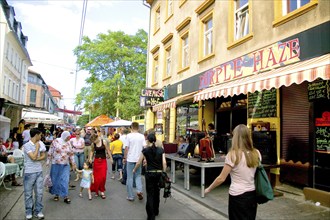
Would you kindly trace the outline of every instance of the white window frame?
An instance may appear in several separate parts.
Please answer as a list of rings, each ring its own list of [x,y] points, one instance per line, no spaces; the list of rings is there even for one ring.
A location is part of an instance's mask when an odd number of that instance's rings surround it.
[[[3,80],[3,94],[6,94],[6,83],[7,77],[8,76],[4,75]]]
[[[282,0],[282,15],[284,16],[300,8],[301,7],[303,6],[301,4],[302,0],[296,0],[297,6],[296,4],[297,8],[295,10],[289,11],[288,10],[288,6],[287,8],[288,2],[292,1],[290,0]],[[310,0],[309,1],[309,2],[305,4],[305,5],[311,2]]]
[[[9,57],[10,53],[9,55],[10,51],[10,46],[9,42],[7,42],[6,55],[7,60],[9,60]]]
[[[181,65],[182,69],[188,67],[189,65],[189,33],[188,33],[182,36],[182,49],[181,47],[182,51],[180,52],[182,52],[182,56]]]
[[[204,43],[203,52],[203,56],[206,56],[213,53],[213,17],[210,17],[209,19],[204,22]],[[208,24],[211,20],[212,24],[212,25],[208,30]]]
[[[165,77],[171,76],[172,74],[172,49],[170,45],[169,47],[167,47],[165,51],[166,53],[166,68],[165,75],[166,73]]]
[[[173,0],[168,0],[167,3],[167,18],[171,16],[173,13],[173,7],[174,9],[173,4]]]
[[[235,33],[234,34],[234,40],[237,40],[249,34],[250,30],[249,29],[249,1],[238,9],[236,9],[238,4],[237,0],[235,2],[234,22],[235,27],[234,28]],[[241,30],[242,28],[243,25],[244,30]],[[244,19],[246,20],[243,21],[243,18]],[[244,25],[243,23],[244,22]]]
[[[14,100],[15,96],[15,90],[16,88],[14,80],[12,83],[12,84],[11,98],[13,98]]]
[[[153,83],[157,83],[158,82],[159,68],[159,57],[157,54],[155,57],[154,55],[153,62]]]
[[[11,87],[11,80],[9,77],[8,81],[7,94],[5,94],[9,96],[10,95]]]
[[[160,22],[161,18],[160,13],[160,8],[159,6],[156,10],[155,17],[155,33],[159,28],[160,30]]]
[[[37,99],[37,90],[33,89],[30,89],[30,93],[29,104],[33,104],[36,105]],[[35,91],[35,101],[34,102],[31,100],[32,96],[32,91]]]

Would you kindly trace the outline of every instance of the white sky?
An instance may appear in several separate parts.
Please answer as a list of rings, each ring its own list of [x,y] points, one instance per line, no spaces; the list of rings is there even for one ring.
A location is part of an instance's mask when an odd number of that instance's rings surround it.
[[[46,83],[51,86],[60,91],[63,97],[66,107],[73,110],[75,74],[69,74],[75,72],[76,66],[76,58],[73,54],[73,50],[79,43],[80,26],[83,4],[83,0],[7,0],[8,4],[14,7],[16,20],[21,22],[23,34],[28,37],[27,48],[33,64],[30,68],[41,74]],[[135,34],[138,29],[143,29],[148,33],[149,19],[149,8],[143,5],[142,0],[123,0],[119,1],[109,0],[88,0],[84,29],[83,35],[95,39],[96,35],[100,33],[107,33],[108,30],[115,31],[121,30],[128,34]],[[88,73],[83,71],[79,71],[77,77],[77,94],[84,85]]]

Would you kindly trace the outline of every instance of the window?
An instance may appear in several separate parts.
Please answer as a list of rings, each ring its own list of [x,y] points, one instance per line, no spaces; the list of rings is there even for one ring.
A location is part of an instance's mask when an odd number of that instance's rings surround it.
[[[3,81],[3,94],[6,94],[6,80],[7,78],[4,74]]]
[[[34,107],[36,103],[37,91],[38,90],[31,89],[30,92],[30,105],[33,104],[34,104]]]
[[[8,79],[7,95],[9,96],[10,95],[11,87],[11,79]]]
[[[159,67],[158,55],[154,57],[153,64],[153,81],[152,79],[153,84],[158,83]]]
[[[203,22],[204,29],[203,40],[203,57],[204,57],[213,53],[213,21],[212,17],[207,20]]]
[[[319,0],[276,0],[278,1],[274,1],[274,19],[273,26],[278,26],[283,24],[302,15],[303,14],[313,9],[317,6]]]
[[[234,26],[235,34],[235,40],[237,40],[249,34],[249,1],[247,0],[236,0],[235,3],[235,28]]]
[[[173,0],[167,0],[167,21],[173,14]]]
[[[20,86],[16,85],[16,91],[15,98],[18,102],[19,98],[19,87]]]
[[[228,39],[229,45],[228,43],[227,49],[231,49],[248,41],[252,39],[253,38],[252,27],[252,5],[250,0],[231,0],[230,4],[229,5],[229,15],[228,24]]]
[[[12,98],[16,97],[13,95],[15,95],[15,91],[16,85],[15,87],[15,83],[13,80],[12,84],[12,88],[11,95]]]
[[[285,15],[305,5],[311,1],[309,0],[283,0],[282,7],[282,15]]]
[[[189,35],[188,33],[183,36],[182,35],[181,42],[181,69],[183,69],[189,66]]]
[[[159,5],[155,12],[155,23],[154,34],[156,34],[160,28],[160,7]]]
[[[170,75],[171,77],[172,69],[172,61],[171,50],[171,46],[170,46],[166,48],[165,53],[166,60],[165,63],[166,69],[165,74],[165,78],[169,77]]]
[[[34,76],[32,75],[28,75],[28,82],[31,83],[35,83],[35,81],[36,81]]]

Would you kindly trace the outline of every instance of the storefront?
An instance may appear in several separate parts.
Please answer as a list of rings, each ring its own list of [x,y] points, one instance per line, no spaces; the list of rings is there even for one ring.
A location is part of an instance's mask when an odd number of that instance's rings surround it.
[[[318,26],[295,35],[217,66],[204,72],[172,85],[168,89],[168,100],[153,107],[153,112],[162,111],[168,109],[165,122],[169,124],[169,132],[176,135],[184,134],[191,125],[191,118],[198,121],[198,130],[205,130],[205,124],[214,123],[217,131],[218,141],[215,150],[227,151],[229,145],[228,140],[235,126],[242,123],[247,125],[251,130],[255,146],[261,151],[264,163],[281,165],[281,172],[278,168],[271,171],[281,180],[300,185],[330,190],[329,171],[329,146],[330,142],[327,136],[322,134],[329,129],[326,122],[321,125],[315,122],[321,118],[327,122],[330,109],[329,81],[330,77],[330,66],[329,21]],[[180,105],[179,97],[194,93],[193,98]],[[194,110],[191,110],[191,106],[195,106]],[[170,142],[175,140],[170,138]],[[322,142],[322,148],[319,147]]]

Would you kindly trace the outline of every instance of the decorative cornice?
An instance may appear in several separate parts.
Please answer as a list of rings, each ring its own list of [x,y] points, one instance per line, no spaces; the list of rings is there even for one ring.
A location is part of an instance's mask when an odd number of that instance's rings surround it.
[[[188,17],[182,21],[176,28],[177,31],[179,32],[180,31],[190,23],[191,19],[191,17]]]
[[[201,14],[203,12],[211,5],[216,1],[214,0],[205,0],[196,10],[195,8],[195,11],[197,14]]]
[[[157,44],[153,49],[152,48],[150,52],[153,54],[157,52],[159,50],[160,46]]]
[[[169,33],[161,42],[164,44],[165,44],[173,38],[173,33]]]

